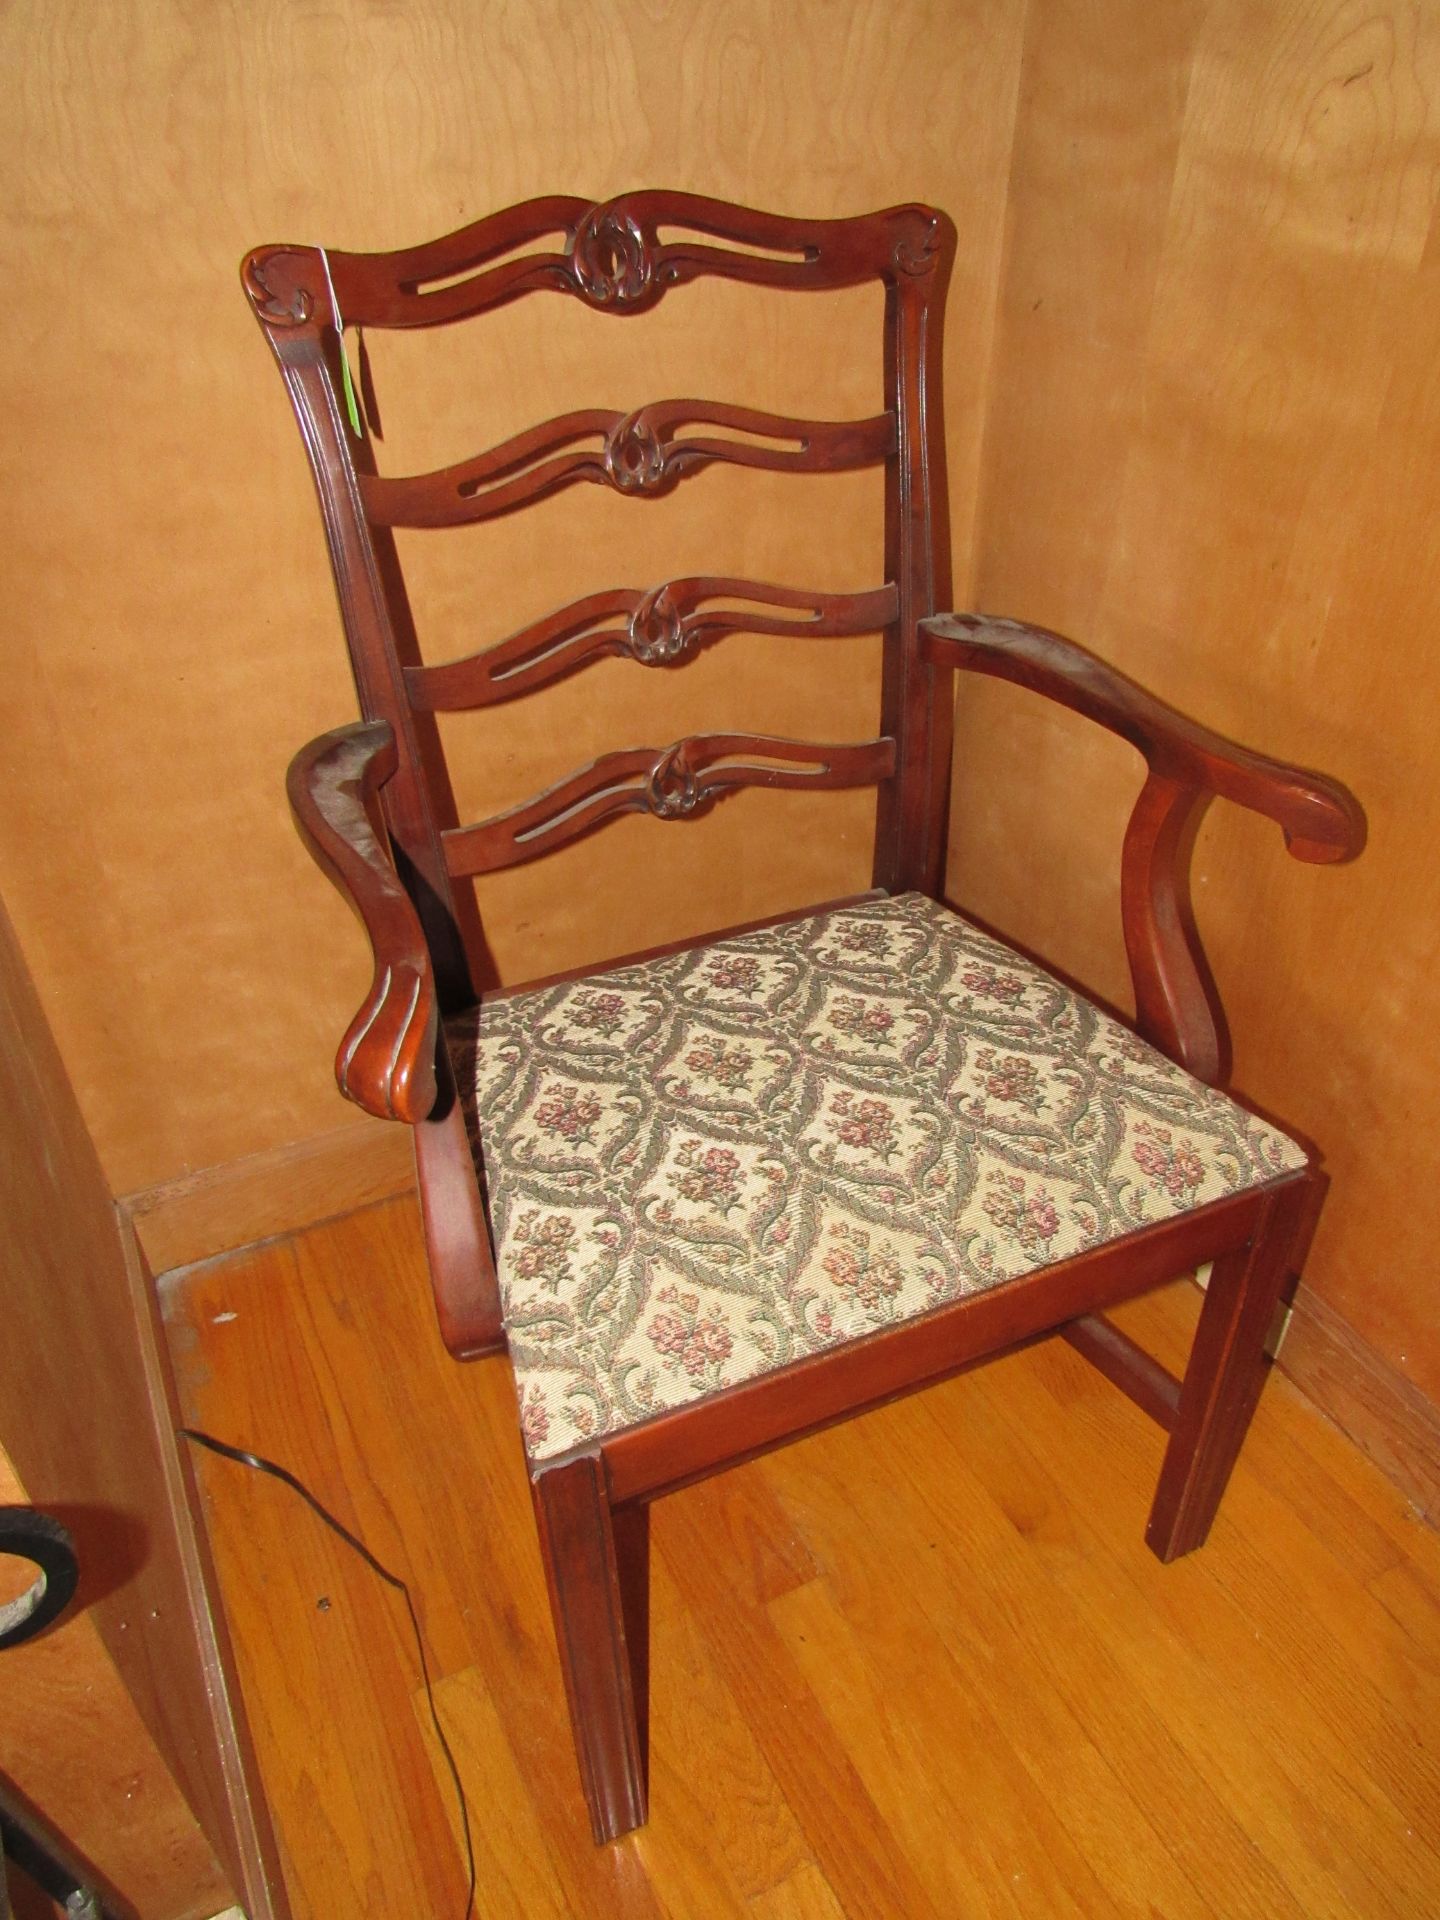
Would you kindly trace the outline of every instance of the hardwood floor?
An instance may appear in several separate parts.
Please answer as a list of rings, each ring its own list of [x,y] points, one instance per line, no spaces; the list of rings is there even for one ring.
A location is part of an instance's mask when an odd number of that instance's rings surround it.
[[[615,1848],[593,1848],[575,1773],[506,1367],[450,1362],[433,1328],[413,1202],[401,1199],[170,1277],[166,1310],[188,1420],[287,1465],[415,1591],[438,1678],[437,1695],[471,1802],[482,1917],[754,1915],[759,1920],[945,1916],[1419,1916],[1440,1910],[1440,1539],[1286,1381],[1274,1375],[1210,1546],[1167,1570],[1143,1546],[1144,1519],[1161,1452],[1159,1431],[1063,1344],[1054,1341],[660,1502],[653,1516],[651,1824]],[[461,1920],[465,1880],[454,1799],[430,1730],[403,1603],[278,1483],[207,1455],[199,1467],[244,1686],[298,1919]],[[1125,1323],[1174,1359],[1198,1297],[1183,1285],[1136,1306]]]

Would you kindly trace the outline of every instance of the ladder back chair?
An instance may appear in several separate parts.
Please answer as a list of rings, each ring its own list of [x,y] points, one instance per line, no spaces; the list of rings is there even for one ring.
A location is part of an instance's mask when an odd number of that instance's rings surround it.
[[[611,201],[538,198],[414,250],[370,254],[270,245],[244,262],[244,287],[283,374],[313,470],[363,719],[306,746],[290,768],[291,805],[311,852],[358,909],[374,950],[374,982],[335,1062],[341,1091],[371,1113],[410,1124],[439,1327],[459,1359],[508,1350],[583,1788],[598,1841],[645,1821],[648,1503],[775,1445],[1050,1333],[1066,1338],[1168,1431],[1147,1541],[1167,1561],[1204,1542],[1261,1389],[1271,1317],[1298,1275],[1324,1182],[1308,1151],[1228,1096],[1226,1026],[1188,901],[1188,850],[1214,794],[1272,817],[1299,859],[1339,862],[1361,850],[1364,815],[1336,782],[1256,755],[1183,718],[1065,638],[1008,620],[950,613],[939,349],[956,234],[944,214],[913,204],[851,219],[800,221],[658,190]],[[352,424],[341,327],[445,327],[542,291],[627,317],[706,275],[799,293],[882,285],[884,409],[874,417],[835,423],[694,398],[567,413],[443,470],[393,478],[378,471],[368,430]],[[884,469],[883,580],[863,593],[809,592],[718,574],[594,592],[476,653],[421,655],[393,532],[490,520],[582,482],[653,496],[717,461],[801,473],[869,466]],[[591,970],[491,992],[472,878],[541,856],[625,814],[679,821],[746,787],[847,787],[877,788],[871,891]],[[1067,705],[1132,742],[1149,768],[1121,853],[1124,931],[1138,1009],[1132,1029],[940,901],[955,674],[999,675]],[[612,752],[509,810],[469,825],[458,820],[436,715],[525,697],[610,655],[669,665],[739,631],[805,638],[874,633],[883,652],[878,733],[840,745],[727,731]],[[1104,1319],[1104,1309],[1208,1263],[1214,1266],[1190,1361],[1178,1381]]]

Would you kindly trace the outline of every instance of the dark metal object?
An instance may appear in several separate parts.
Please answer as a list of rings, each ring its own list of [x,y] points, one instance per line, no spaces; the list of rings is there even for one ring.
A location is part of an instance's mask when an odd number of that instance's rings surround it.
[[[42,1631],[69,1605],[78,1581],[78,1563],[70,1534],[59,1521],[30,1507],[0,1507],[0,1553],[30,1560],[40,1569],[37,1578],[28,1591],[0,1608],[0,1649],[18,1644]]]
[[[69,1530],[51,1516],[29,1507],[0,1507],[0,1553],[28,1559],[40,1570],[27,1592],[0,1607],[0,1649],[10,1648],[36,1635],[53,1623],[70,1603],[78,1584],[79,1566]],[[0,1920],[9,1920],[12,1912],[8,1888],[8,1864],[12,1862],[73,1920],[111,1920],[111,1914],[66,1860],[63,1840],[47,1831],[31,1809],[22,1810],[11,1802],[0,1783]]]
[[[74,1872],[57,1859],[45,1842],[3,1808],[0,1808],[0,1920],[10,1920],[8,1894],[3,1885],[3,1873],[12,1862],[43,1892],[75,1920],[111,1920],[94,1891],[76,1878]]]

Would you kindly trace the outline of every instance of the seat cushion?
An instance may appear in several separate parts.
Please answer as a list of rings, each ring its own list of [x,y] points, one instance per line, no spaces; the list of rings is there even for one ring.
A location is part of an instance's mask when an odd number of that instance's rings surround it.
[[[499,1275],[528,1453],[538,1460],[621,1429],[1305,1165],[1303,1149],[1225,1096],[1207,1088],[1033,963],[926,898],[909,894],[840,908],[675,954],[490,1002],[448,1032],[489,1194]]]

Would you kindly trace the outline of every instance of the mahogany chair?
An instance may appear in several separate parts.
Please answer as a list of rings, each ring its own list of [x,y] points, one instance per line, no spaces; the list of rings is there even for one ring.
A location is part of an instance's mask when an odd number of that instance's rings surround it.
[[[835,221],[792,221],[681,193],[638,192],[601,206],[565,196],[532,200],[423,247],[378,255],[270,245],[244,261],[244,286],[284,376],[314,473],[363,719],[309,744],[291,766],[290,800],[310,850],[359,911],[374,950],[374,984],[335,1062],[341,1091],[371,1113],[410,1124],[439,1326],[459,1359],[508,1349],[582,1780],[597,1841],[644,1822],[648,1503],[740,1460],[1041,1336],[1060,1333],[1169,1432],[1146,1538],[1164,1561],[1204,1542],[1257,1400],[1276,1306],[1294,1285],[1324,1185],[1309,1152],[1225,1094],[1226,1026],[1189,907],[1187,859],[1200,814],[1216,794],[1275,819],[1298,859],[1340,862],[1363,846],[1363,813],[1333,780],[1263,758],[1188,721],[1063,637],[1009,621],[949,613],[940,333],[956,235],[945,215],[917,204]],[[536,292],[562,293],[602,313],[631,316],[704,275],[803,292],[883,284],[884,411],[837,424],[690,399],[560,416],[442,472],[382,478],[368,437],[349,428],[336,319],[369,329],[445,327]],[[799,592],[726,576],[597,591],[479,652],[435,663],[418,650],[391,530],[458,526],[505,514],[582,481],[652,495],[715,461],[787,471],[884,468],[883,581],[863,594]],[[626,813],[677,821],[745,787],[843,787],[877,787],[872,892],[573,975],[477,996],[485,956],[471,877],[540,856]],[[1149,768],[1123,847],[1123,917],[1137,1008],[1133,1031],[940,902],[955,673],[1006,677],[1075,709],[1135,744]],[[876,632],[884,655],[877,735],[841,746],[724,732],[609,753],[539,795],[476,825],[457,820],[435,715],[527,696],[607,655],[671,664],[735,631],[804,635],[795,670],[814,668],[824,637]],[[1102,1317],[1104,1309],[1208,1263],[1214,1266],[1189,1365],[1178,1382]]]

